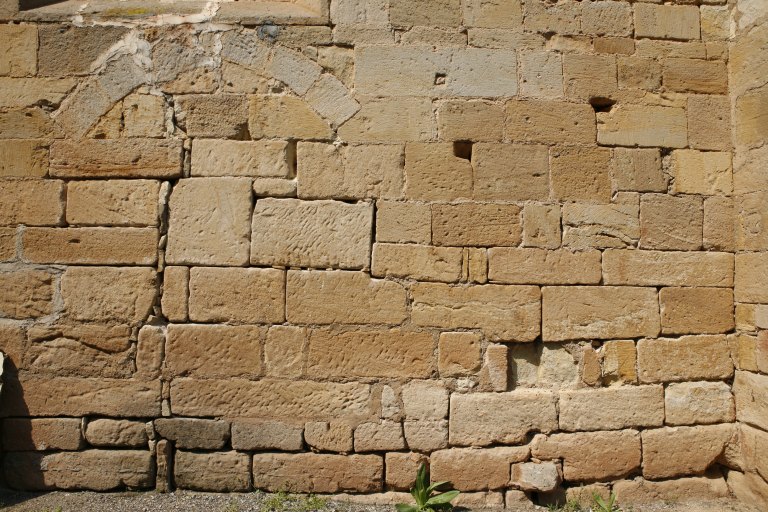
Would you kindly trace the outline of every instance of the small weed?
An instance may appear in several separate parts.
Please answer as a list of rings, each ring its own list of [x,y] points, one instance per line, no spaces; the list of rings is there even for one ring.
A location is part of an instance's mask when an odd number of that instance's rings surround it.
[[[430,479],[425,465],[423,462],[418,469],[416,480],[410,492],[417,505],[399,504],[395,505],[398,512],[436,512],[450,510],[453,508],[450,502],[459,495],[460,491],[456,490],[450,490],[443,492],[439,492],[438,489],[447,486],[450,482],[439,482],[430,485]]]
[[[564,505],[558,505],[552,504],[548,505],[548,512],[586,512],[577,500],[570,500]]]
[[[291,495],[284,491],[281,491],[267,498],[264,503],[262,510],[265,512],[311,512],[321,510],[327,508],[327,500],[311,494],[307,495]]]
[[[222,510],[222,512],[240,512],[240,507],[238,503],[234,500],[230,500],[230,501]]]
[[[616,499],[616,495],[614,493],[610,493],[607,503],[600,495],[596,493],[592,495],[593,503],[593,512],[622,512],[620,508],[615,504]]]

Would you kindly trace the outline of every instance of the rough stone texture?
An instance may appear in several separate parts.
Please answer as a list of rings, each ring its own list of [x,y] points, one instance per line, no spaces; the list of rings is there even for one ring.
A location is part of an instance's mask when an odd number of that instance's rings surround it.
[[[733,390],[736,404],[737,418],[738,420],[758,427],[764,430],[768,429],[768,399],[760,390],[764,389],[768,382],[768,376],[742,371],[737,371],[734,379]]]
[[[275,492],[289,488],[294,492],[314,493],[363,492],[374,492],[382,490],[382,483],[384,470],[382,457],[375,455],[353,455],[349,456],[305,453],[301,454],[256,454],[253,458],[253,484],[255,488]]]
[[[729,385],[722,382],[683,382],[670,384],[665,390],[665,405],[666,423],[670,425],[685,425],[723,423],[732,422],[735,418],[735,412],[734,399]]]
[[[702,474],[720,456],[732,434],[732,426],[725,424],[720,425],[687,427],[667,427],[655,430],[647,430],[642,432],[643,456],[643,476],[650,479],[660,479],[686,475],[693,475]]]
[[[702,246],[703,219],[701,198],[693,196],[673,196],[657,194],[646,194],[641,198],[640,207],[640,248],[644,249],[669,250],[697,250]]]
[[[633,386],[595,390],[561,391],[559,402],[559,422],[561,430],[570,431],[616,430],[634,427],[648,427],[661,426],[664,422],[664,390],[662,386]]]
[[[154,421],[154,428],[161,437],[171,440],[178,449],[202,449],[213,450],[223,448],[230,436],[230,425],[227,421],[181,418],[162,418]]]
[[[60,224],[64,214],[64,210],[62,198],[64,193],[63,182],[50,180],[1,180],[0,185],[0,196],[4,199],[0,206],[0,224],[7,226],[21,224],[36,226],[54,226]]]
[[[408,278],[423,281],[458,282],[462,274],[463,251],[458,248],[433,247],[424,245],[376,243],[373,247],[372,265],[371,274],[376,277],[389,277]]]
[[[382,451],[396,451],[405,449],[405,441],[402,426],[399,422],[385,421],[380,422],[368,422],[358,425],[354,432],[354,448],[356,452],[360,453]]]
[[[462,203],[460,204],[433,204],[432,209],[432,241],[434,245],[467,246],[516,246],[521,242],[520,207],[515,205],[487,203]]]
[[[456,489],[463,491],[502,489],[508,485],[510,478],[510,464],[522,462],[528,459],[530,452],[529,447],[520,447],[497,447],[485,449],[457,448],[437,451],[431,455],[430,463],[431,478],[436,481],[450,481]]]
[[[22,235],[22,247],[24,259],[32,263],[53,264],[118,265],[153,265],[157,261],[158,231],[152,228],[29,228]]]
[[[262,372],[261,353],[266,333],[265,328],[253,326],[193,325],[179,325],[173,324],[168,326],[165,353],[165,370],[176,376],[190,376],[206,378],[223,378],[231,376],[242,377],[258,377]]]
[[[353,451],[353,431],[350,426],[339,422],[311,422],[304,425],[304,438],[308,445],[318,450],[344,453]]]
[[[81,429],[81,420],[74,418],[58,418],[52,419],[38,418],[32,419],[13,418],[2,420],[2,445],[4,450],[12,452],[29,451],[78,450],[82,448],[83,444]]]
[[[52,312],[53,287],[53,276],[49,272],[30,270],[22,270],[0,273],[0,287],[5,291],[0,299],[0,314],[5,317],[16,319],[34,318],[44,316]]]
[[[385,483],[388,488],[404,491],[408,491],[414,483],[414,476],[422,463],[429,464],[429,458],[417,453],[387,453],[385,457],[385,464],[386,470]]]
[[[625,105],[620,107],[613,108],[610,112],[598,113],[597,118],[597,139],[600,144],[616,146],[631,146],[652,147],[657,146],[679,148],[687,146],[687,121],[684,109],[671,107],[654,106]]]
[[[556,489],[561,482],[560,470],[558,464],[548,462],[542,463],[525,463],[513,464],[511,468],[511,483],[517,487],[525,491],[550,492]]]
[[[300,451],[303,446],[302,427],[274,421],[234,421],[231,428],[232,446],[237,451],[267,450]]]
[[[734,327],[733,294],[732,290],[727,288],[662,288],[659,295],[659,299],[661,311],[662,333],[666,334],[717,333],[723,333],[731,331]]]
[[[661,251],[630,251],[606,250],[603,256],[603,274],[605,284],[616,285],[661,286],[708,286],[729,287],[733,285],[734,258],[732,254],[711,252],[706,253]],[[737,285],[736,299],[739,300]]]
[[[102,419],[95,419],[87,423],[84,434],[88,443],[97,447],[114,447],[141,448],[146,446],[148,441],[147,429],[146,424],[138,421]]]
[[[96,226],[100,225],[121,226],[158,226],[160,182],[150,180],[110,180],[105,182],[83,181],[72,181],[67,184],[66,220],[69,225]]]
[[[692,477],[661,481],[651,481],[642,479],[624,480],[615,483],[613,489],[619,503],[645,503],[663,501],[677,502],[690,500],[694,496],[699,499],[713,500],[723,498],[729,495],[729,488],[724,479],[719,476],[712,476]]]
[[[597,251],[574,252],[563,250],[552,251],[532,248],[527,249],[515,248],[493,248],[488,251],[488,276],[490,281],[514,284],[598,284],[601,278],[601,254]]]
[[[50,176],[73,178],[77,177],[90,178],[172,178],[180,176],[182,165],[182,146],[179,141],[170,140],[137,138],[124,140],[88,140],[74,141],[62,140],[56,141],[51,145],[50,160]]]
[[[714,335],[710,336],[701,335],[699,336],[686,336],[676,339],[650,339],[640,340],[637,345],[638,363],[638,374],[641,382],[662,382],[707,379],[725,379],[732,376],[734,370],[726,337]]]
[[[250,489],[250,462],[249,457],[246,453],[230,452],[196,453],[178,450],[175,454],[173,467],[174,481],[178,488],[204,491],[219,492],[242,492]]]
[[[252,142],[238,141],[225,141],[214,139],[196,139],[193,145],[191,160],[192,176],[236,176],[287,177],[291,174],[295,156],[294,152],[288,143],[281,141],[256,141]]]
[[[481,360],[481,338],[478,334],[466,332],[447,332],[441,334],[439,339],[438,364],[440,375],[444,377],[455,377],[470,374],[476,371],[480,368]]]

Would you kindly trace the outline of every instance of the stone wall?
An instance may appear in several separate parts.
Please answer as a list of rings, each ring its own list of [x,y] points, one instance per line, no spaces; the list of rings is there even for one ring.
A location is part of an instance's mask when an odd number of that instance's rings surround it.
[[[1,404],[4,481],[17,489],[172,489],[377,493],[406,491],[421,460],[429,460],[434,478],[453,481],[466,505],[542,502],[586,492],[616,493],[622,502],[728,495],[767,501],[765,458],[759,448],[768,442],[767,338],[768,310],[765,221],[766,23],[760,23],[760,2],[693,1],[397,0],[338,0],[309,2],[101,3],[62,3],[31,10],[0,7],[9,22],[0,26],[0,346],[7,357]]]

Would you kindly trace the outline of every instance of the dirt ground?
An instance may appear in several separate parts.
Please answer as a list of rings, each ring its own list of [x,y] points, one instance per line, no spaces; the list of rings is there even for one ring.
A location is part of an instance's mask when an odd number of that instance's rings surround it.
[[[339,502],[323,497],[292,496],[261,493],[233,494],[200,493],[185,491],[163,494],[153,492],[139,493],[104,493],[82,492],[18,493],[0,491],[0,510],[11,512],[311,512],[315,511],[334,512],[395,512],[392,505],[364,505]],[[733,501],[725,500],[710,502],[658,503],[638,505],[622,510],[629,512],[764,512],[757,508]],[[520,512],[547,511],[547,507],[532,507],[509,509]],[[455,509],[465,511],[469,509]]]

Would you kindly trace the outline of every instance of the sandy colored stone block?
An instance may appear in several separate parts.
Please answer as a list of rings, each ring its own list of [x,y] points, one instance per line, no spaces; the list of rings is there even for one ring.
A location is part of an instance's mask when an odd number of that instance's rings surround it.
[[[506,137],[515,142],[536,142],[548,144],[593,144],[595,139],[595,113],[589,105],[550,101],[533,100],[523,101],[512,100],[506,103],[507,116],[505,131]]]
[[[459,204],[433,204],[432,209],[432,240],[435,245],[466,246],[517,246],[521,240],[520,207],[516,205],[487,203],[461,203]]]
[[[385,483],[388,488],[403,491],[408,491],[412,486],[414,482],[414,477],[422,463],[429,465],[429,457],[416,453],[387,453],[385,456],[385,464],[386,470]]]
[[[297,183],[295,178],[291,179],[275,178],[256,178],[253,183],[253,190],[254,194],[257,198],[266,197],[274,197],[278,198],[287,197],[296,197],[297,193]]]
[[[265,328],[253,326],[201,325],[186,325],[170,324],[167,329],[165,369],[171,375],[204,378],[220,378],[233,377],[256,378],[262,374],[261,352],[266,334]]]
[[[69,225],[158,226],[160,182],[151,180],[109,180],[107,181],[73,181],[68,183],[67,188],[66,220]]]
[[[626,476],[639,469],[641,464],[641,438],[639,432],[632,430],[579,433],[568,434],[538,435],[534,437],[531,447],[532,456],[544,460],[563,459],[563,478],[570,482],[608,481]],[[595,465],[596,459],[602,462]]]
[[[447,332],[440,334],[438,356],[438,365],[441,377],[455,377],[469,375],[479,370],[481,362],[481,335],[467,332]]]
[[[431,381],[412,381],[403,386],[401,394],[403,404],[403,408],[406,418],[413,420],[428,419],[444,419],[448,416],[449,398],[448,390],[442,384]]]
[[[401,197],[404,183],[403,170],[403,149],[401,145],[360,145],[338,146],[331,144],[303,142],[298,144],[298,196],[303,199],[342,199],[397,198]]]
[[[543,462],[535,463],[530,462],[524,463],[511,464],[511,484],[525,491],[546,492],[550,492],[556,489],[560,485],[561,481],[560,469],[558,464],[550,462]]]
[[[34,25],[15,25],[9,24],[1,26],[0,33],[3,43],[0,47],[0,76],[30,76],[35,74],[37,70],[38,28]]]
[[[490,344],[486,348],[481,371],[479,375],[478,390],[483,391],[492,391],[503,392],[508,390],[510,386],[509,350],[507,345],[501,344]]]
[[[174,453],[174,481],[177,487],[181,489],[215,492],[242,492],[250,489],[250,458],[247,453],[224,452],[198,453],[179,450]]]
[[[341,125],[350,118],[360,109],[360,105],[353,97],[347,86],[334,76],[330,74],[323,74],[308,91],[305,98],[309,105],[325,119],[331,122],[334,127]]]
[[[733,189],[732,180],[731,153],[722,152],[703,152],[692,150],[677,150],[672,152],[671,169],[674,179],[672,193],[711,195],[730,195]]]
[[[26,332],[22,323],[20,322],[8,320],[2,320],[0,323],[0,350],[3,354],[2,359],[6,382],[10,379],[10,374],[14,372],[14,368],[19,368],[25,355],[27,340]]]
[[[596,97],[605,98],[615,96],[618,88],[617,81],[617,65],[615,55],[588,55],[568,53],[563,56],[564,89],[566,97],[581,100],[589,100]],[[601,4],[609,4],[609,1]]]
[[[388,143],[429,140],[433,139],[436,134],[436,127],[433,117],[431,101],[425,98],[361,98],[361,110],[351,119],[338,129],[338,133],[341,139],[351,142],[375,142]]]
[[[310,88],[320,76],[322,69],[316,62],[299,53],[284,47],[280,46],[274,48],[267,66],[267,73],[288,86],[292,91],[301,96],[305,95]]]
[[[29,262],[48,264],[119,265],[153,265],[157,262],[159,233],[156,228],[108,228],[89,227],[85,228],[29,228],[22,233],[22,244],[23,258]]]
[[[688,136],[690,147],[703,150],[728,151],[731,147],[731,137],[729,127],[731,123],[730,110],[730,104],[726,96],[704,95],[691,95],[688,99],[687,107],[688,123]]]
[[[393,451],[402,450],[406,448],[402,427],[401,423],[392,421],[383,421],[381,422],[368,422],[360,424],[355,430],[354,435],[354,445],[355,451],[359,453],[379,451]]]
[[[563,70],[562,57],[558,54],[541,51],[529,51],[520,54],[520,94],[524,97],[551,99],[563,98]]]
[[[12,418],[3,420],[2,441],[3,449],[10,452],[31,451],[78,450],[82,448],[83,442],[81,430],[81,420],[77,418]]]
[[[306,329],[292,326],[271,326],[268,331],[264,348],[264,359],[267,375],[279,377],[298,377],[304,373],[305,361],[305,349],[307,342],[307,334]]]
[[[162,418],[154,420],[154,427],[159,436],[171,440],[178,449],[204,449],[213,450],[223,448],[230,438],[230,425],[227,421],[186,418]]]
[[[63,199],[64,193],[63,182],[55,180],[24,180],[14,179],[0,181],[0,198],[4,199],[0,203],[0,225],[9,225],[22,224],[34,226],[59,225],[64,215]]]
[[[407,445],[409,449],[424,453],[428,453],[447,448],[449,444],[448,439],[449,433],[448,420],[407,420],[403,422],[403,427]]]
[[[176,116],[180,126],[190,137],[233,139],[243,139],[248,133],[248,103],[245,95],[225,94],[227,95],[183,95],[175,97]]]
[[[736,255],[735,280],[734,292],[736,301],[741,302],[768,302],[768,261],[763,253],[750,252]]]
[[[195,139],[192,144],[191,161],[191,176],[224,176],[289,177],[292,173],[296,158],[295,149],[288,142],[271,140],[251,141],[231,141],[215,139]]]
[[[39,27],[39,43],[40,47],[39,56],[39,71],[41,75],[56,76],[75,74],[86,74],[90,71],[92,64],[128,31],[122,27],[50,25],[46,24]]]
[[[768,397],[762,392],[768,385],[768,376],[744,371],[737,371],[734,381],[733,390],[736,405],[737,417],[739,421],[753,425],[764,430],[768,429]]]
[[[633,57],[620,57],[617,59],[618,71],[618,85],[620,89],[640,89],[654,91],[660,89],[662,78],[662,71],[661,64],[653,58],[631,56]]]
[[[471,286],[450,286],[446,284],[428,283],[417,283],[412,289],[413,301],[411,319],[417,325],[453,329],[457,328],[482,329],[491,340],[518,341],[532,341],[539,335],[540,311],[540,295],[538,287],[532,286],[479,285]]]
[[[617,430],[636,427],[654,427],[662,426],[664,422],[664,388],[658,384],[650,386],[626,386],[589,390],[560,391],[559,404],[559,421],[561,430],[571,431]]]
[[[510,29],[522,27],[522,13],[521,2],[518,0],[504,1],[496,0],[489,1],[475,0],[471,0],[463,3],[464,24],[469,27],[490,28],[505,28]]]
[[[232,447],[236,450],[242,451],[265,450],[300,451],[303,446],[303,427],[299,425],[293,425],[288,423],[275,421],[249,420],[233,421],[231,429]]]
[[[735,244],[740,250],[751,251],[763,251],[768,249],[768,212],[763,206],[768,196],[768,191],[758,191],[738,196],[735,200],[738,210],[735,220],[732,216],[729,222],[722,227],[729,230],[733,235],[735,221]],[[705,216],[707,211],[705,202]]]
[[[634,54],[635,50],[635,41],[630,37],[597,37],[593,39],[593,47],[595,52],[599,54],[630,55]]]
[[[530,432],[549,432],[557,429],[557,415],[555,409],[555,396],[552,392],[544,390],[517,390],[504,393],[487,393],[455,394],[451,395],[450,416],[450,444],[456,446],[485,446],[493,444],[518,444],[524,442]]]
[[[446,143],[410,143],[406,145],[405,158],[405,195],[408,199],[425,201],[465,199],[471,198],[473,193],[473,168],[469,160],[455,155],[454,144]]]
[[[513,284],[598,284],[601,279],[601,256],[599,251],[572,252],[565,250],[548,251],[543,249],[527,248],[492,248],[488,250],[489,266],[489,281]]]
[[[155,467],[151,453],[146,450],[88,450],[80,452],[40,453],[32,452],[21,452],[5,458],[4,467],[11,488],[30,490],[78,490],[107,491],[126,488],[136,490],[153,488],[155,481],[154,477]]]
[[[507,144],[491,144],[481,143],[472,146],[472,160],[473,198],[481,200],[522,201],[527,200],[546,200],[549,196],[549,159],[546,146]]]
[[[671,384],[666,388],[665,397],[666,424],[671,425],[686,425],[724,423],[734,422],[735,416],[734,400],[729,384],[722,382],[684,382]]]
[[[431,206],[427,204],[408,202],[378,201],[376,215],[376,241],[384,242],[429,244],[431,240]]]
[[[348,456],[325,454],[304,453],[300,454],[255,454],[253,458],[253,486],[258,489],[275,492],[289,488],[294,492],[315,493],[337,493],[342,491],[355,492],[374,492],[381,491],[384,474],[383,459],[380,455],[352,455]]]
[[[250,261],[255,265],[356,269],[365,269],[369,264],[373,215],[372,205],[364,203],[352,204],[335,201],[303,201],[295,199],[267,199],[257,201],[253,213]]]
[[[341,422],[310,422],[305,424],[304,429],[304,436],[305,440],[309,446],[318,450],[325,451],[340,452],[344,453],[353,451],[353,432],[350,426]]]
[[[592,2],[582,5],[581,18],[582,31],[586,34],[614,36],[632,36],[632,11],[631,6],[623,2],[613,1],[606,2]]]
[[[406,292],[402,285],[395,282],[371,278],[361,273],[342,271],[289,271],[287,281],[287,317],[290,322],[304,324],[331,324],[335,323],[350,324],[366,323],[377,324],[399,324],[406,319]]]
[[[650,479],[670,478],[679,476],[703,474],[707,468],[713,465],[724,449],[732,434],[733,429],[732,425],[722,424],[721,425],[686,427],[667,427],[660,429],[642,431],[643,457],[643,476]]]
[[[0,272],[0,287],[3,291],[0,301],[0,314],[7,318],[22,319],[42,317],[53,312],[53,275],[48,272],[22,268],[14,271]]]
[[[736,108],[734,112],[734,141],[737,147],[741,145],[749,147],[759,147],[763,139],[761,135],[765,133],[768,117],[766,114],[766,101],[768,98],[768,87],[764,87],[745,93],[736,100]]]
[[[122,420],[117,420],[101,418],[88,421],[84,432],[85,438],[89,444],[98,447],[113,447],[142,448],[147,446],[148,438],[146,424],[140,421]]]
[[[648,37],[662,39],[678,39],[683,40],[700,39],[700,23],[699,10],[696,6],[680,5],[657,5],[641,3],[634,8],[635,33],[636,37]]]
[[[601,366],[602,378],[607,384],[620,383],[626,383],[628,384],[637,382],[637,372],[636,367],[637,355],[635,342],[631,340],[617,340],[613,341],[607,341],[603,346],[601,356]]]
[[[723,498],[729,495],[729,489],[723,477],[719,475],[708,475],[697,477],[677,478],[665,481],[651,481],[642,479],[624,480],[616,482],[613,488],[619,503],[624,504],[634,504],[664,501],[669,502],[685,502],[694,497],[698,499],[715,500]]]
[[[672,91],[688,93],[715,94],[727,94],[728,75],[726,63],[722,61],[671,58],[664,61],[663,76],[664,87]]]
[[[640,236],[639,209],[639,204],[589,204],[567,203],[562,207],[563,237],[563,245],[573,250],[616,248],[635,246]]]
[[[700,336],[685,336],[675,339],[668,339],[640,340],[637,345],[639,378],[642,383],[698,380],[709,379],[714,380],[730,378],[733,374],[734,370],[726,337],[721,335],[702,335]]]
[[[65,96],[78,84],[74,78],[64,78],[60,79],[50,78],[14,78],[0,77],[0,106],[10,108],[17,108],[32,107],[42,104],[60,105]]]
[[[543,340],[548,341],[560,341],[572,339],[611,338],[650,336],[658,335],[660,328],[656,290],[652,288],[618,287],[603,286],[599,287],[580,287],[543,287]]]
[[[182,170],[182,145],[180,140],[151,139],[136,138],[132,139],[108,140],[85,139],[77,141],[71,140],[56,140],[51,146],[49,171],[51,176],[73,178],[77,177],[90,178],[170,178],[180,177]]]
[[[373,277],[393,277],[406,278],[424,281],[458,282],[462,271],[462,250],[458,248],[436,247],[423,245],[405,244],[388,244],[376,243],[373,248],[372,273]]]
[[[662,170],[662,163],[659,149],[634,149],[616,148],[613,152],[613,158],[611,168],[613,183],[617,190],[622,191],[653,192],[667,192],[667,179]]]
[[[189,267],[174,267],[165,267],[163,274],[163,286],[161,302],[161,308],[164,315],[168,320],[177,322],[187,320],[188,316],[189,276]]]
[[[502,105],[482,100],[449,100],[439,104],[437,112],[437,123],[440,140],[449,141],[499,141],[503,138],[504,122],[504,109]]]
[[[43,140],[15,140],[0,140],[0,177],[43,177],[48,173],[49,159],[48,142]],[[18,137],[22,135],[18,130],[4,136]]]
[[[460,26],[462,19],[462,13],[461,2],[458,0],[431,0],[426,4],[417,6],[406,0],[392,0],[390,4],[389,15],[391,23],[395,26],[411,26],[415,25],[434,26]]]
[[[320,378],[357,376],[362,377],[419,378],[428,378],[434,369],[434,359],[433,355],[435,344],[432,334],[397,330],[344,330],[332,328],[328,330],[315,329],[310,332],[307,356],[307,375]],[[338,356],[345,353],[345,357]]]
[[[523,211],[523,245],[527,247],[533,247],[547,249],[557,249],[561,244],[561,217],[559,205],[529,204],[525,204]]]
[[[611,187],[610,166],[611,154],[610,150],[599,148],[591,148],[563,147],[553,149],[551,155],[551,185],[553,197],[559,200],[568,200],[586,202],[609,202],[611,197]]]
[[[248,129],[251,137],[255,139],[260,138],[317,139],[323,140],[331,138],[332,133],[329,124],[312,110],[306,102],[299,98],[292,96],[255,95],[250,97],[248,121]]]
[[[679,288],[661,288],[659,298],[661,310],[662,334],[713,334],[729,332],[735,328],[734,320],[733,291],[728,288],[694,288],[683,287]]]
[[[284,322],[285,317],[285,301],[284,272],[276,269],[244,268],[198,268],[191,268],[189,287],[189,318],[194,322],[274,323]]]
[[[162,96],[158,96],[146,94],[132,94],[124,99],[123,104],[123,111],[124,135],[128,137],[163,137],[166,132],[165,122],[166,108],[165,100]]]
[[[430,459],[430,475],[433,481],[450,481],[456,489],[463,491],[498,489],[507,487],[510,477],[510,468],[511,464],[522,462],[529,458],[530,451],[528,447],[497,447],[485,449],[463,448],[454,448],[434,452]]]
[[[613,146],[629,146],[652,147],[656,146],[676,148],[681,148],[687,146],[687,119],[684,109],[675,107],[634,105],[613,106],[609,112],[597,112],[597,140],[599,144]]]
[[[582,5],[581,3],[570,2],[562,4],[553,4],[543,0],[534,0],[525,2],[525,29],[529,31],[536,31],[544,34],[551,33],[555,33],[565,35],[574,35],[579,33]]]
[[[603,276],[605,284],[617,285],[664,286],[708,286],[729,287],[733,285],[733,271],[734,259],[732,254],[715,252],[701,253],[691,252],[608,250],[603,253]],[[738,270],[735,275],[740,276]]]

